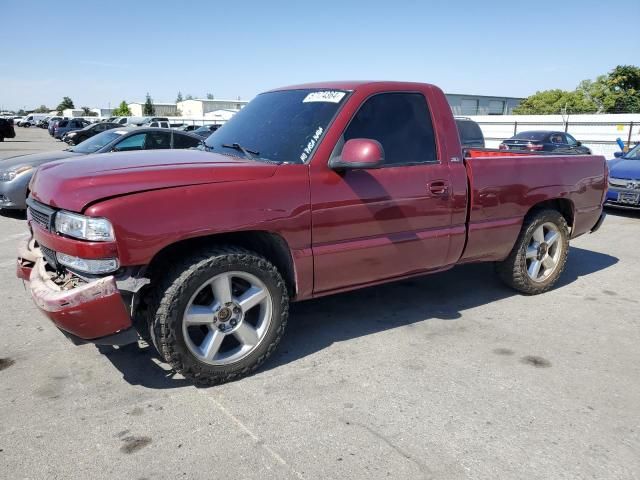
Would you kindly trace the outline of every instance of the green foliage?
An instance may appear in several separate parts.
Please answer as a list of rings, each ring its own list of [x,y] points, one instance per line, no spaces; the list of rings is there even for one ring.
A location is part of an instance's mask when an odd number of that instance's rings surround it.
[[[113,110],[112,115],[113,116],[123,117],[124,116],[131,116],[132,114],[126,102],[123,100],[116,109]]]
[[[63,110],[67,109],[71,109],[75,108],[73,102],[70,97],[65,96],[56,109],[58,113],[58,114],[62,114]]]
[[[176,99],[176,103],[181,102],[183,101],[183,97],[181,91],[178,91],[178,93]]]
[[[145,103],[143,107],[143,115],[146,116],[151,116],[155,115],[155,109],[153,105],[153,102],[149,94],[150,93],[147,93]]]
[[[186,100],[193,100],[194,97],[190,94],[187,94],[186,96]]]
[[[207,99],[212,100],[214,99],[214,97],[213,93],[207,93],[206,96]]]
[[[41,106],[34,110],[35,113],[47,113],[51,110],[49,108],[44,105],[39,105]]]
[[[618,66],[606,75],[599,76],[594,80],[583,80],[574,91],[566,91],[559,89],[540,91],[524,100],[519,106],[514,109],[514,114],[536,114],[601,113],[640,113],[640,67],[630,66]]]

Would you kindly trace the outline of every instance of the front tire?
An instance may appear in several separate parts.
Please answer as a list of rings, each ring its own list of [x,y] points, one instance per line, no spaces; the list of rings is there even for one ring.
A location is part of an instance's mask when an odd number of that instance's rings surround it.
[[[256,370],[276,348],[286,327],[289,301],[287,290],[281,275],[270,262],[256,253],[236,247],[217,247],[203,250],[172,267],[156,287],[150,306],[150,332],[153,342],[163,359],[182,375],[200,385],[209,386],[241,378]]]
[[[561,275],[566,265],[569,246],[569,228],[563,216],[555,210],[546,209],[532,212],[525,220],[518,238],[510,254],[504,261],[496,263],[496,269],[499,276],[507,285],[524,294],[533,295],[545,292],[552,288]]]

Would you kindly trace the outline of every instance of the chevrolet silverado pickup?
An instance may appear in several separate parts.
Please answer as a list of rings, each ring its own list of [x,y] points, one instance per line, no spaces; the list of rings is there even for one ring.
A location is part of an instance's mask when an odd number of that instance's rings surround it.
[[[46,164],[37,171],[31,183],[27,217],[32,237],[20,247],[17,269],[40,310],[73,341],[125,345],[145,338],[174,369],[199,384],[211,385],[250,374],[272,354],[286,329],[289,303],[444,270],[468,262],[495,262],[497,273],[509,286],[525,294],[540,294],[553,286],[565,268],[570,239],[599,228],[608,175],[604,157],[588,155],[549,155],[481,149],[462,149],[454,118],[442,90],[430,84],[391,82],[336,82],[294,86],[262,93],[207,139],[201,150],[120,152]]]

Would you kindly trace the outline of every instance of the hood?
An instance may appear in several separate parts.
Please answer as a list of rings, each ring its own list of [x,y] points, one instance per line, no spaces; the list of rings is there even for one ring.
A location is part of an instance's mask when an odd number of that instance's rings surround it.
[[[21,155],[8,158],[0,161],[0,171],[3,171],[13,167],[17,167],[25,165],[36,167],[46,163],[71,157],[82,155],[76,152],[64,151],[53,151],[55,152],[50,152],[34,154]]]
[[[637,180],[640,179],[640,160],[635,160],[620,158],[618,159],[608,161],[609,176],[614,178],[629,179]]]
[[[271,177],[275,172],[278,165],[208,152],[193,150],[152,150],[148,151],[123,152],[89,155],[77,162],[56,162],[45,165],[38,170],[31,183],[31,195],[44,204],[73,211],[80,212],[89,204],[101,199],[150,190],[211,183],[250,180]]]

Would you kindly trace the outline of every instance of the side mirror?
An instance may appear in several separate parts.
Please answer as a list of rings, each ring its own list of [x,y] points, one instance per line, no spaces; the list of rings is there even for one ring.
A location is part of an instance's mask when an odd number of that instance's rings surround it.
[[[582,142],[581,141],[577,141],[577,146],[582,146]]]
[[[346,169],[371,169],[380,168],[384,163],[384,150],[382,146],[378,141],[370,139],[359,138],[349,140],[344,144],[341,155],[330,160],[329,167],[335,170]]]
[[[621,158],[624,154],[624,152],[620,151],[615,151],[614,153],[614,157],[617,158]]]

